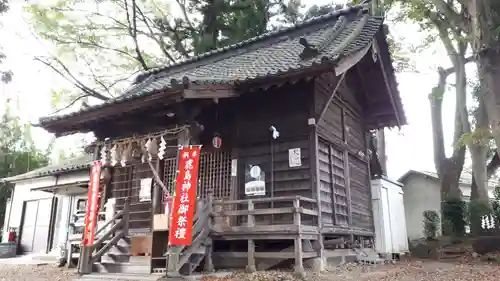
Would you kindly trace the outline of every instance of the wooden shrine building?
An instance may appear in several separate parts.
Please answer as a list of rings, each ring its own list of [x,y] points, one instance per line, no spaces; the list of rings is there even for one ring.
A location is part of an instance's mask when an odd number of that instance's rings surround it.
[[[300,273],[305,260],[322,257],[332,243],[349,247],[360,243],[368,245],[374,234],[370,180],[372,176],[381,172],[372,138],[374,130],[402,125],[406,122],[389,51],[383,18],[371,15],[365,6],[360,5],[334,12],[279,31],[275,31],[139,75],[132,86],[118,98],[68,115],[42,118],[39,125],[58,136],[81,132],[93,132],[97,139],[94,159],[104,160],[107,176],[102,187],[101,202],[115,197],[120,224],[104,239],[97,241],[91,261],[94,269],[118,270],[120,264],[126,264],[129,269],[147,265],[147,271],[164,269],[189,275],[203,260],[208,268],[245,266],[250,270],[268,268],[280,262],[290,261]],[[164,213],[164,193],[172,194],[175,186],[177,145],[202,144],[197,195],[199,202],[192,245],[172,253],[167,246],[167,231],[156,231],[156,215]],[[130,245],[132,252],[113,252],[117,245]],[[153,179],[149,191],[140,186],[146,178]],[[141,255],[146,256],[134,266],[129,266]]]

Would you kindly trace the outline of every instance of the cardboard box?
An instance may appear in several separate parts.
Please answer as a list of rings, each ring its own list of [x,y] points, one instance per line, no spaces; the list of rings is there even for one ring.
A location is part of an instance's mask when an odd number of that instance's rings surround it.
[[[168,230],[169,228],[169,223],[170,219],[168,215],[164,214],[156,214],[154,215],[153,224],[153,230]]]
[[[132,256],[151,256],[152,246],[152,236],[136,236],[131,238],[132,242],[131,249]]]

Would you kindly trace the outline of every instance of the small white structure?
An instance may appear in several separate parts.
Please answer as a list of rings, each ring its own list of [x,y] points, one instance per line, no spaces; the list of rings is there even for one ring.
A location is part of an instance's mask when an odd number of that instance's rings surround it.
[[[391,181],[385,177],[371,180],[373,214],[375,230],[375,249],[378,253],[383,255],[402,254],[409,252],[405,215],[405,208],[403,196],[402,184],[397,182]]]
[[[415,240],[424,238],[423,225],[423,211],[434,211],[441,215],[441,196],[439,179],[437,173],[410,170],[397,180],[403,184],[405,212],[408,236],[410,240]],[[463,173],[459,181],[459,187],[462,193],[462,197],[465,201],[469,201],[471,190],[471,177]],[[492,181],[488,183],[488,192],[490,198],[494,198],[493,194],[496,183]],[[442,234],[440,228],[438,235]]]
[[[7,206],[2,237],[5,243],[8,238],[7,233],[11,230],[17,231],[18,253],[26,254],[30,253],[45,254],[50,252],[59,254],[59,246],[66,244],[71,214],[80,206],[84,205],[87,195],[89,176],[89,169],[92,158],[86,155],[79,158],[66,161],[58,165],[50,165],[27,173],[3,179],[3,181],[14,183],[14,190],[10,201]]]

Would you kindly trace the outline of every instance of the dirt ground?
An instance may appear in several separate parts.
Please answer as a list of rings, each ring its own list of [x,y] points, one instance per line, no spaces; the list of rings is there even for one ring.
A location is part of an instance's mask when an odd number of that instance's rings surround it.
[[[78,277],[75,272],[76,271],[59,268],[54,265],[22,265],[4,264],[0,264],[0,281],[65,281],[74,280]]]
[[[402,261],[395,264],[379,265],[359,265],[351,264],[340,267],[332,268],[326,272],[319,275],[308,274],[305,281],[439,281],[487,281],[500,280],[500,264],[472,263],[446,263],[434,261]],[[75,272],[49,265],[0,265],[0,280],[11,281],[66,281],[78,279]],[[295,281],[302,280],[292,276],[290,272],[283,272],[270,271],[266,272],[259,272],[252,274],[236,273],[231,276],[223,277],[204,277],[202,281],[214,281],[216,280],[225,281]]]

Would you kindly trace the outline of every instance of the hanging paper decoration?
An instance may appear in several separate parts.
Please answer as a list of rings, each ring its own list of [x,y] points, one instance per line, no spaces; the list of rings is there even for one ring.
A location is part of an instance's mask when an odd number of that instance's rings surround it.
[[[120,146],[116,144],[111,148],[110,152],[111,156],[111,164],[112,166],[116,166],[120,161],[121,152],[120,150]]]
[[[106,146],[104,144],[100,151],[101,158],[100,162],[101,160],[102,166],[103,166],[107,165],[108,161],[108,150]]]
[[[160,143],[158,153],[158,158],[161,160],[165,159],[164,158],[167,144],[163,136],[161,136],[160,141]]]
[[[153,155],[157,155],[158,151],[158,146],[156,138],[153,138],[147,141],[149,142],[146,144],[146,148],[148,153],[148,160],[151,161],[153,160]]]
[[[141,161],[142,163],[146,163],[147,161],[147,153],[148,155],[147,147],[149,146],[150,140],[149,138],[147,141],[148,142],[141,141],[141,146],[140,144],[141,150]]]
[[[131,143],[127,144],[126,144],[123,150],[120,163],[122,167],[125,167],[127,163],[128,162],[129,162],[132,157],[132,150],[133,144]]]
[[[218,134],[215,134],[212,140],[212,144],[214,148],[220,148],[222,144],[222,140]]]

